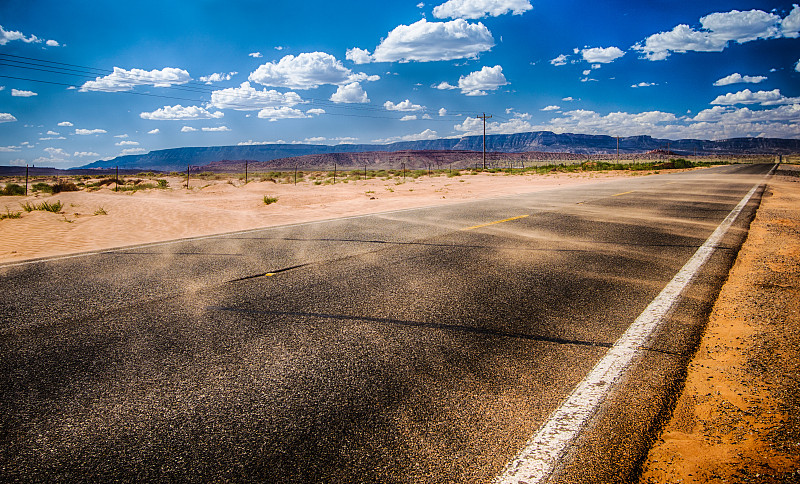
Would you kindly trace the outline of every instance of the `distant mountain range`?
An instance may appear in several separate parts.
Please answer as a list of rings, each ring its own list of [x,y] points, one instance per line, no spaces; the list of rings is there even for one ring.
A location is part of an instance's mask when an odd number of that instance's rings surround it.
[[[462,152],[470,159],[474,158],[475,152],[483,152],[483,136],[467,136],[460,138],[398,142],[384,145],[368,144],[313,145],[307,144],[272,144],[205,147],[187,147],[152,151],[146,154],[121,156],[110,160],[96,162],[77,168],[84,169],[110,168],[173,171],[186,171],[187,165],[202,167],[215,162],[229,161],[274,162],[269,164],[276,168],[294,166],[293,162],[284,160],[289,158],[342,153],[438,151]],[[619,137],[619,151],[624,154],[649,152],[656,150],[668,150],[676,155],[745,154],[783,154],[800,153],[800,140],[794,139],[760,138],[736,138],[716,141],[688,139],[680,140],[657,139],[649,136]],[[537,152],[582,154],[587,155],[617,153],[617,138],[603,135],[561,134],[545,131],[486,136],[486,151],[496,153],[516,153]],[[342,166],[363,164],[363,157],[341,157]],[[404,155],[408,161],[408,167],[423,166],[425,160],[415,160],[412,152]],[[322,166],[333,165],[335,157],[320,157],[317,162]]]

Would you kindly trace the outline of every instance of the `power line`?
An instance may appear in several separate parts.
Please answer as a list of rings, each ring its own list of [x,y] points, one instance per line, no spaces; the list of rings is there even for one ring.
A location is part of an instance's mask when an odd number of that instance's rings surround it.
[[[98,68],[10,54],[0,53],[0,65],[21,69],[72,76],[94,81],[98,76],[113,74],[113,70]],[[339,103],[330,100],[311,97],[303,97],[304,103],[319,105],[325,107],[361,111],[370,111],[378,113],[386,113],[385,109],[377,106],[348,103]],[[221,90],[211,87],[206,84],[192,81],[180,84],[173,84],[158,87],[165,89],[184,91],[210,95]],[[133,88],[138,85],[149,85],[156,81],[146,78],[139,78],[138,82],[134,79],[114,79],[115,83]],[[67,84],[44,80],[0,75],[2,77],[61,85],[75,88],[84,87],[74,84]],[[180,98],[149,93],[135,93],[142,95],[195,102],[208,102],[203,100]],[[448,118],[461,118],[457,115],[430,117],[427,121],[449,122]],[[131,92],[127,90],[105,89],[93,86],[85,91],[108,92]],[[248,104],[234,102],[226,103],[235,108],[261,109]],[[398,119],[390,116],[379,116],[383,119]],[[141,81],[151,81],[145,84]]]
[[[93,81],[103,76],[111,75],[116,71],[112,70],[4,53],[0,53],[0,65],[23,70],[54,74]],[[146,86],[156,83],[155,79],[142,77],[129,79],[119,78],[114,79],[115,83],[128,89],[103,88],[98,86],[84,88],[85,82],[81,85],[50,80],[0,74],[0,78],[11,79],[55,85],[86,91],[127,94],[200,104],[205,103],[210,104],[209,100],[136,91],[135,86]],[[378,115],[378,113],[387,113],[385,109],[375,106],[355,105],[351,103],[337,103],[331,100],[309,97],[305,97],[300,104],[307,104],[311,106],[318,106],[338,111],[346,109],[350,113],[336,112],[324,112],[319,115],[399,120],[397,116]],[[176,83],[158,87],[172,91],[179,91],[201,95],[211,95],[222,90],[192,80],[181,84]],[[237,102],[233,100],[224,102],[225,108],[237,110],[259,110],[267,106],[255,107],[251,104]],[[446,115],[434,117],[430,116],[421,119],[430,122],[452,122],[454,118],[459,118],[464,115]]]

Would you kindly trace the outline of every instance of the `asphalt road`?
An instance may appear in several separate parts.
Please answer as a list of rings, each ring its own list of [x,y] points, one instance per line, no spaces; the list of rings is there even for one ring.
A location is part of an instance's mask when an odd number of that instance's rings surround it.
[[[139,481],[143,480],[303,482],[485,482],[492,480],[753,186],[760,182],[772,165],[744,165],[634,178],[466,203],[265,229],[0,267],[0,478],[5,481]],[[666,412],[712,305],[761,198],[759,190],[625,379],[603,405],[552,478],[561,482],[630,482]]]

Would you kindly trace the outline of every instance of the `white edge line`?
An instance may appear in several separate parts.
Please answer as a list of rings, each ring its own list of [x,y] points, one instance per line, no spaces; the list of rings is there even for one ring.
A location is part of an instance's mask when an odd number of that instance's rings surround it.
[[[525,446],[494,481],[495,484],[531,484],[542,483],[551,475],[571,444],[595,413],[610,391],[639,353],[640,348],[652,334],[709,257],[755,192],[764,181],[759,181],[744,197],[660,293],[639,316],[560,406],[528,441]],[[764,178],[769,177],[775,171],[774,167]]]

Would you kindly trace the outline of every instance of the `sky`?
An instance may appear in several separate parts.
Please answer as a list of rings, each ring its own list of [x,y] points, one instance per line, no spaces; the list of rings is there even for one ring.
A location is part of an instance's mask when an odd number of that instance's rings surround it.
[[[124,155],[178,147],[278,143],[381,143],[482,134],[484,125],[488,134],[536,131],[669,138],[723,139],[737,137],[800,138],[800,8],[796,3],[728,0],[680,1],[478,0],[354,1],[308,0],[304,2],[217,0],[168,1],[4,0],[0,4],[0,165],[30,165],[67,168]]]

